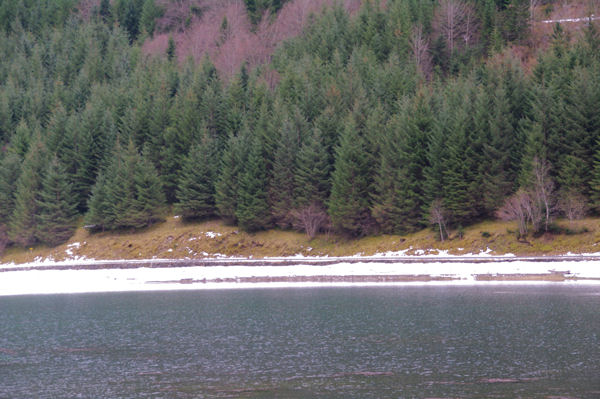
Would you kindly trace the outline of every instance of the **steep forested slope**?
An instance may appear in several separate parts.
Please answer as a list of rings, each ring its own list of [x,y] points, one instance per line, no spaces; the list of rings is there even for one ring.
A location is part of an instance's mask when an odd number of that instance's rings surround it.
[[[535,28],[528,1],[391,0],[333,4],[306,18],[300,35],[279,43],[270,42],[267,56],[243,59],[232,75],[212,62],[211,55],[228,58],[222,46],[241,43],[233,21],[219,20],[223,42],[210,44],[218,52],[204,51],[205,56],[183,51],[181,36],[202,27],[202,15],[213,15],[210,2],[188,1],[180,12],[189,22],[165,24],[173,4],[151,0],[57,1],[7,0],[0,5],[0,185],[0,242],[23,245],[54,244],[67,238],[81,216],[98,230],[142,227],[160,220],[169,204],[187,219],[217,217],[252,231],[273,227],[296,228],[313,234],[326,227],[353,236],[379,233],[404,233],[434,224],[444,240],[447,229],[498,216],[520,220],[521,234],[548,229],[553,215],[577,217],[600,206],[600,39],[594,22],[582,23],[576,33],[555,24],[547,49],[541,50],[535,62],[521,54],[525,47],[532,51]],[[276,25],[288,7],[301,5],[303,0],[284,2],[224,2],[250,12],[244,19],[254,37]],[[160,35],[171,38],[163,52],[150,51],[147,46]],[[537,1],[539,14],[554,4]],[[272,17],[260,19],[260,10],[270,10]]]

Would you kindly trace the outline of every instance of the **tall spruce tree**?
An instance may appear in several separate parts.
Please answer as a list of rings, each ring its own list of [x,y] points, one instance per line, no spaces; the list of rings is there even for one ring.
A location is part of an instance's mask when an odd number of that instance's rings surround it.
[[[93,224],[98,228],[111,230],[125,228],[141,228],[161,220],[165,201],[164,193],[156,170],[147,157],[139,154],[131,139],[125,149],[117,141],[111,162],[99,177],[88,203],[90,208],[86,217],[86,223]]]
[[[271,206],[271,210],[275,223],[282,228],[289,228],[292,224],[291,212],[293,208],[295,200],[295,187],[296,159],[300,146],[298,132],[291,120],[287,119],[283,123],[281,130],[280,137],[274,156],[272,174],[269,187],[269,195]]]
[[[258,137],[254,137],[251,141],[245,170],[240,174],[237,197],[238,199],[235,214],[240,227],[245,230],[250,232],[264,229],[270,225],[270,215],[267,197],[267,183],[261,145],[260,141]]]
[[[424,170],[427,166],[427,148],[429,136],[433,121],[429,105],[421,93],[418,98],[404,101],[401,107],[401,113],[391,119],[386,128],[380,145],[381,149],[380,163],[375,180],[375,191],[372,211],[382,231],[388,233],[403,233],[413,231],[422,226],[422,210],[424,206],[423,191]]]
[[[46,148],[38,137],[31,145],[23,163],[20,175],[16,184],[14,211],[10,219],[8,235],[11,240],[16,243],[24,246],[36,243],[36,236],[39,192],[42,187],[42,180],[44,171],[46,167]]]
[[[88,227],[92,228],[93,231],[111,229],[114,224],[111,212],[111,206],[112,204],[109,199],[107,181],[109,179],[107,176],[107,171],[112,171],[112,167],[108,169],[100,172],[96,180],[95,184],[92,188],[90,197],[87,204],[88,211],[84,217],[84,221]]]
[[[207,131],[200,142],[192,146],[184,162],[179,181],[177,192],[177,196],[178,202],[175,207],[175,211],[182,216],[184,220],[203,219],[216,215],[217,211],[215,197],[215,189],[218,166],[218,154],[217,141],[209,137]]]
[[[16,185],[21,171],[21,160],[18,155],[9,152],[4,156],[0,162],[0,224],[6,224],[12,214],[14,209]]]
[[[294,176],[295,182],[295,198],[296,206],[300,208],[315,204],[321,208],[325,207],[331,188],[330,178],[331,170],[327,148],[323,141],[322,134],[318,128],[314,128],[312,133],[303,144],[298,154],[296,171]]]
[[[130,223],[135,228],[145,227],[164,220],[163,216],[166,200],[163,190],[162,183],[158,174],[148,155],[148,146],[145,147],[141,157],[131,142],[128,147],[128,152],[134,151],[137,159],[133,166],[134,170],[133,178],[134,182],[135,194],[131,212]]]
[[[52,246],[60,244],[68,240],[73,234],[76,228],[78,215],[76,198],[73,194],[72,186],[68,181],[68,176],[65,169],[56,156],[55,156],[46,169],[37,200],[37,212],[36,217],[37,223],[35,235],[38,241]]]
[[[219,216],[229,223],[233,224],[237,223],[237,218],[236,211],[238,204],[238,190],[240,178],[242,174],[247,161],[250,139],[248,129],[244,128],[239,136],[231,135],[229,139],[221,160],[219,175],[216,185],[216,203]]]
[[[366,153],[364,140],[359,134],[353,118],[347,118],[339,145],[337,149],[334,170],[332,174],[332,188],[328,204],[329,212],[334,228],[343,233],[355,236],[368,234],[372,226],[369,196],[371,183],[369,157]]]

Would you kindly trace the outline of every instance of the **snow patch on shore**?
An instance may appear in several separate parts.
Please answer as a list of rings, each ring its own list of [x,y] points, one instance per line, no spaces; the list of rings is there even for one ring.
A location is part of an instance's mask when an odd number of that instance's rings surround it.
[[[328,265],[258,266],[202,266],[158,268],[76,270],[38,270],[10,271],[0,273],[0,296],[7,295],[69,293],[98,292],[209,289],[275,287],[338,286],[358,285],[362,286],[375,285],[441,285],[540,284],[546,282],[483,282],[476,279],[476,275],[521,274],[546,274],[554,271],[564,273],[574,277],[600,279],[600,268],[597,262],[564,261],[555,263],[525,261],[478,263],[444,263],[440,262],[426,263],[350,263],[344,262]],[[293,282],[273,283],[221,282],[214,281],[220,279],[235,280],[244,278],[261,277],[353,276],[388,276],[391,275],[404,276],[427,275],[434,277],[451,277],[457,279],[450,281],[380,283],[334,283]],[[600,280],[580,280],[575,282],[569,281],[563,284],[600,284]]]

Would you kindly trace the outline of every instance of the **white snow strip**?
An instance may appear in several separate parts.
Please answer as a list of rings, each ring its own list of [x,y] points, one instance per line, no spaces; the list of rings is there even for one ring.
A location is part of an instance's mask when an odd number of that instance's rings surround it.
[[[568,271],[570,276],[600,279],[600,266],[598,262],[585,262],[567,261],[554,263],[523,261],[480,263],[443,263],[439,262],[418,264],[362,263],[342,263],[324,266],[305,265],[285,266],[229,266],[117,269],[85,270],[33,270],[0,272],[0,296],[11,295],[98,292],[173,290],[275,287],[343,286],[354,285],[366,286],[373,285],[443,285],[536,284],[545,282],[482,282],[475,279],[476,274],[543,274],[554,270],[564,272]],[[200,282],[204,280],[231,279],[254,277],[331,276],[365,276],[416,275],[445,276],[459,279],[454,281],[382,283],[299,283],[292,282],[274,283],[234,283]],[[580,280],[575,282],[570,281],[560,284],[600,284],[600,280]]]
[[[575,22],[586,22],[590,20],[594,21],[595,20],[599,20],[600,18],[600,17],[596,17],[592,14],[590,17],[576,18],[557,19],[551,20],[544,20],[540,22],[548,24],[552,23],[556,23]]]

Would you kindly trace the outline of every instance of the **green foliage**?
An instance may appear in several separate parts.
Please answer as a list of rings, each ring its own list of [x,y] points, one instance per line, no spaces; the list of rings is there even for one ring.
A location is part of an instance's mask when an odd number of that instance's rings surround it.
[[[296,204],[299,208],[314,204],[324,207],[327,201],[331,188],[330,178],[331,170],[331,165],[329,161],[329,155],[320,130],[316,127],[310,136],[303,143],[298,154],[296,171],[294,176],[295,184],[295,200]]]
[[[24,246],[36,243],[38,204],[39,193],[42,188],[42,184],[43,174],[46,167],[46,150],[39,137],[32,144],[23,162],[20,175],[16,183],[16,188],[14,200],[14,210],[10,218],[8,226],[9,227],[8,234],[11,241]]]
[[[382,230],[387,233],[403,233],[415,230],[422,226],[422,210],[424,206],[423,191],[424,170],[427,166],[427,149],[430,131],[433,127],[433,119],[427,99],[421,94],[412,104],[406,101],[401,108],[402,113],[392,118],[385,129],[385,133],[381,140],[381,152],[380,163],[375,180],[375,191],[372,212]]]
[[[248,131],[244,129],[239,136],[230,136],[222,157],[219,175],[216,185],[216,203],[219,216],[229,223],[233,224],[237,223],[237,216],[236,212],[239,200],[238,195],[239,183],[247,161],[248,155],[248,149],[250,140]]]
[[[215,185],[217,176],[218,162],[218,149],[215,140],[205,135],[202,139],[199,144],[193,145],[184,162],[179,180],[177,192],[178,203],[176,204],[175,211],[182,216],[184,220],[203,219],[216,215],[217,212],[215,198]]]
[[[86,223],[94,225],[97,229],[110,230],[126,228],[138,228],[148,226],[161,220],[165,201],[160,180],[155,168],[145,155],[141,156],[131,140],[128,145],[125,149],[117,142],[111,162],[99,177],[88,202],[89,210],[86,216]]]
[[[73,194],[72,186],[68,181],[68,176],[64,167],[55,156],[47,167],[37,201],[36,227],[36,231],[35,235],[38,241],[51,246],[60,244],[68,240],[75,231],[78,217],[76,197]]]
[[[154,34],[156,25],[156,19],[162,15],[162,9],[156,5],[155,0],[145,0],[141,12],[139,25],[151,36],[155,35]]]
[[[428,224],[432,204],[438,204],[449,227],[464,226],[491,216],[518,188],[530,189],[533,158],[546,159],[553,165],[548,174],[558,192],[579,193],[587,204],[600,211],[600,36],[594,23],[581,27],[581,38],[570,37],[563,27],[556,27],[549,50],[543,51],[529,74],[511,49],[529,44],[528,4],[525,0],[470,1],[477,33],[451,53],[437,21],[440,2],[412,0],[382,2],[366,1],[351,15],[340,3],[312,15],[302,34],[279,45],[269,65],[243,64],[234,77],[221,76],[209,58],[176,62],[176,53],[186,54],[186,48],[176,49],[174,37],[170,37],[166,57],[147,57],[140,44],[155,32],[162,0],[100,0],[91,11],[75,0],[0,0],[0,221],[16,244],[51,240],[51,215],[50,187],[65,187],[88,223],[106,229],[141,227],[160,220],[165,198],[186,219],[217,215],[250,231],[276,224],[287,229],[298,220],[299,210],[316,211],[320,223],[330,218],[335,229],[355,237],[373,232],[406,233]],[[256,24],[267,11],[273,16],[286,2],[282,0],[247,0],[246,4],[251,21]],[[234,20],[224,18],[217,43],[236,32]],[[33,159],[34,152],[56,154],[58,159],[47,166],[46,155]],[[194,6],[184,18],[201,15],[202,9]],[[36,233],[35,223],[50,226]],[[415,74],[419,45],[422,56]]]
[[[277,13],[283,5],[287,0],[244,0],[244,1],[248,15],[252,24],[257,24],[265,13],[267,11],[273,14]]]
[[[291,214],[295,201],[295,196],[296,186],[295,182],[296,166],[296,160],[300,146],[301,134],[296,128],[291,120],[287,119],[283,122],[280,135],[281,135],[276,148],[273,161],[272,176],[270,180],[269,195],[271,205],[271,209],[275,223],[280,227],[287,228],[291,227],[292,221]]]
[[[237,194],[237,201],[235,215],[240,227],[246,231],[252,232],[266,228],[270,225],[270,216],[269,207],[267,199],[267,188],[264,161],[260,141],[256,138],[251,141],[245,169],[239,177],[239,184]]]
[[[167,60],[172,61],[176,56],[176,45],[174,40],[172,36],[169,36],[167,49],[166,50]]]
[[[9,153],[4,156],[0,162],[0,225],[6,225],[14,210],[16,185],[21,171],[21,158],[17,155],[13,153]]]
[[[113,4],[113,8],[117,20],[122,28],[127,31],[130,43],[137,39],[142,27],[141,24],[142,11],[146,0],[116,0]]]
[[[357,236],[369,233],[371,226],[371,222],[369,194],[371,182],[369,158],[364,149],[365,143],[363,138],[358,133],[356,124],[352,119],[348,119],[337,150],[332,179],[331,195],[328,204],[330,216],[334,227],[344,233]]]

